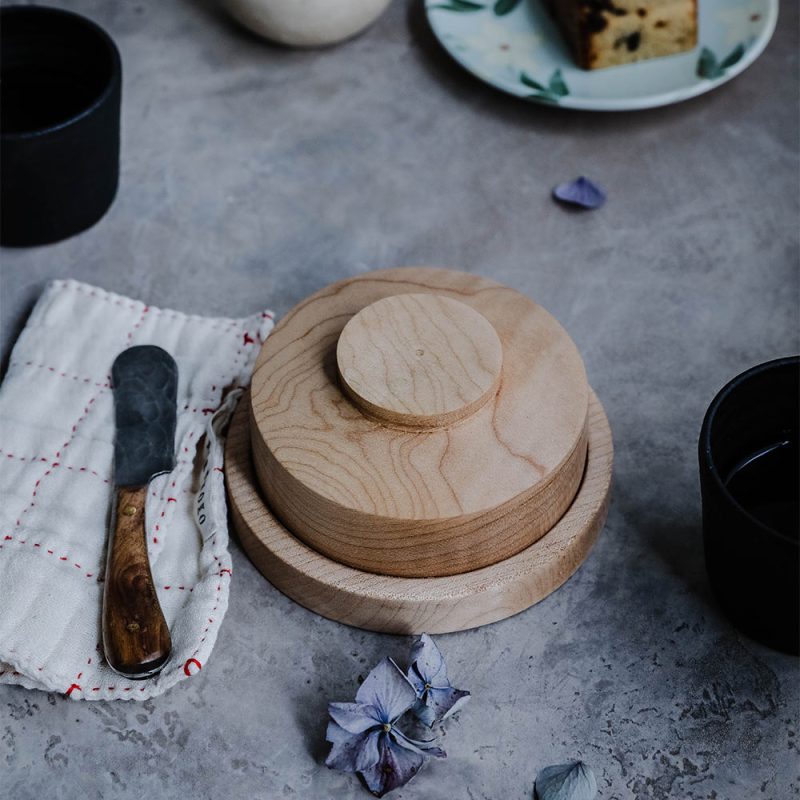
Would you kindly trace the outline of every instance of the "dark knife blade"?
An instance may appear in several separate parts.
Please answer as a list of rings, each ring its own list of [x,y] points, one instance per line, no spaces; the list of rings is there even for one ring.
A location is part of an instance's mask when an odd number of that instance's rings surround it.
[[[178,371],[174,360],[166,351],[152,344],[128,348],[118,356],[112,367],[116,423],[116,438],[114,456],[114,481],[117,486],[138,486],[146,483],[153,477],[174,468],[174,442],[176,426],[176,403]]]

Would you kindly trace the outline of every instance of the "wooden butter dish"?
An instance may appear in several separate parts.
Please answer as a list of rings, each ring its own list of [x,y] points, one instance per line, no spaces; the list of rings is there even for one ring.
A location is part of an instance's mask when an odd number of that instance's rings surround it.
[[[407,632],[456,630],[499,619],[526,608],[560,585],[580,564],[604,522],[611,470],[611,437],[603,411],[587,383],[582,361],[571,339],[551,315],[524,295],[481,277],[449,270],[406,268],[370,273],[331,285],[301,303],[284,318],[261,349],[250,393],[238,409],[227,447],[227,477],[234,521],[243,545],[261,571],[286,594],[323,615],[367,628]]]

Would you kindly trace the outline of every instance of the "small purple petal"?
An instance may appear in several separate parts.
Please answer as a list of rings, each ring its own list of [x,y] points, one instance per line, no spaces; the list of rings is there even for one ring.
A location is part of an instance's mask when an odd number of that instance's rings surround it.
[[[360,703],[347,703],[331,702],[328,707],[329,715],[337,724],[350,733],[361,733],[367,730],[381,725],[383,721],[380,716],[379,710],[373,706]]]
[[[391,735],[397,744],[405,748],[421,754],[439,758],[446,758],[446,752],[441,748],[432,744],[433,740],[429,741],[416,740],[407,736],[395,727],[392,730]]]
[[[442,720],[461,708],[469,700],[469,692],[454,689],[448,680],[446,664],[439,649],[430,636],[423,634],[417,642],[413,645],[410,656],[412,663],[407,676],[417,691],[418,701],[412,708],[413,712],[423,724],[432,727],[436,719]]]
[[[431,685],[448,686],[446,666],[442,654],[432,639],[428,634],[423,633],[411,648],[409,659],[412,664],[412,670],[415,670],[423,682]]]
[[[388,792],[404,785],[416,775],[425,759],[420,754],[396,745],[387,734],[381,733],[379,739],[379,750],[380,758],[374,766],[361,772],[363,778],[371,792],[381,798]]]
[[[595,776],[591,768],[582,761],[577,761],[564,764],[547,767],[541,770],[537,776],[535,782],[534,793],[537,800],[594,800],[598,790]]]
[[[416,717],[425,725],[432,727],[436,719],[436,712],[428,703],[429,697],[424,700],[420,699],[419,698],[411,710]]]
[[[443,721],[445,719],[460,710],[470,700],[470,695],[469,691],[459,690],[451,687],[447,688],[440,688],[432,687],[428,693],[428,705],[431,706],[436,717]]]
[[[375,729],[366,734],[364,741],[358,752],[355,763],[357,771],[361,772],[370,769],[376,765],[380,759],[379,744],[380,738],[383,733],[381,729]]]
[[[368,734],[352,734],[346,731],[334,722],[329,722],[326,733],[326,740],[331,743],[331,750],[324,763],[330,768],[345,772],[357,772],[356,764],[359,754],[365,743]]]
[[[392,660],[385,657],[367,676],[356,694],[356,700],[360,703],[373,706],[378,710],[380,722],[388,723],[393,722],[412,706],[416,700],[416,690]]]
[[[407,678],[414,688],[415,688],[418,698],[422,697],[425,691],[425,681],[419,674],[414,664],[407,670]]]
[[[600,207],[606,202],[607,194],[600,186],[583,176],[579,176],[576,180],[560,184],[553,190],[553,194],[556,199],[566,203],[588,209],[595,209]]]

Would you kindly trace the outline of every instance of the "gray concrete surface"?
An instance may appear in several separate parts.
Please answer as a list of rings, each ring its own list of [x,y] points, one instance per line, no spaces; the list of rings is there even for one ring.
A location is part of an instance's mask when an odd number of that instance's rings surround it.
[[[705,582],[700,533],[695,441],[705,408],[724,381],[753,363],[798,351],[798,10],[786,2],[774,41],[754,67],[719,91],[678,106],[628,115],[591,115],[529,105],[492,92],[461,72],[438,50],[416,3],[398,0],[366,35],[333,50],[297,52],[268,47],[226,21],[211,2],[75,0],[65,5],[93,16],[116,37],[124,60],[123,162],[120,194],[107,217],[85,234],[51,247],[2,252],[2,353],[6,360],[17,329],[48,279],[69,276],[185,312],[243,315],[269,304],[279,313],[331,280],[372,268],[425,263],[481,272],[530,294],[555,314],[575,337],[613,426],[617,450],[614,495],[607,529],[586,564],[567,585],[527,613],[482,629],[439,638],[458,682],[474,692],[474,701],[446,733],[447,760],[430,766],[396,798],[436,800],[522,800],[530,797],[538,768],[580,756],[596,769],[602,798],[783,799],[800,795],[798,662],[745,639],[722,618]],[[355,779],[323,768],[326,700],[349,698],[362,674],[384,654],[403,657],[410,640],[359,631],[316,617],[273,590],[234,545],[235,576],[229,610],[213,657],[199,676],[146,704],[77,702],[16,688],[0,687],[0,798],[38,798],[357,798],[367,796]],[[591,214],[567,213],[548,199],[552,185],[583,172],[608,186],[608,206]]]

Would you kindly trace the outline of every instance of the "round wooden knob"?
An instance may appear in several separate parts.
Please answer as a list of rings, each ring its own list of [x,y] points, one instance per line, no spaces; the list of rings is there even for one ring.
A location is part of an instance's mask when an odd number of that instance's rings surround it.
[[[416,428],[436,428],[451,424],[477,411],[495,394],[500,382],[502,362],[502,345],[494,328],[482,314],[459,301],[442,295],[415,293],[383,298],[361,310],[344,327],[337,344],[337,365],[342,389],[367,414],[389,423]]]

